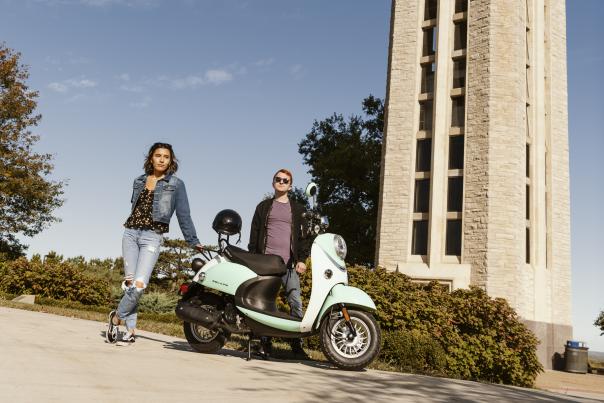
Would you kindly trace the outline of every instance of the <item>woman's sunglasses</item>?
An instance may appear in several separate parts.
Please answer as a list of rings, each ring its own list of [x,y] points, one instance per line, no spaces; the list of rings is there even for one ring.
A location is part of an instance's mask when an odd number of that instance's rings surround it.
[[[275,183],[289,184],[289,179],[287,178],[279,177],[275,177],[274,180]]]

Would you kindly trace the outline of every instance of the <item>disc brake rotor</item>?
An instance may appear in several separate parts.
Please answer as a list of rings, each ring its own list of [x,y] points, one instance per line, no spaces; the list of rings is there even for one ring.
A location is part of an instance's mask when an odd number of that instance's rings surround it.
[[[356,358],[364,354],[369,347],[371,340],[371,335],[368,327],[366,323],[356,318],[351,318],[352,325],[356,332],[356,336],[352,337],[351,333],[344,319],[337,320],[331,329],[331,343],[333,347],[338,353],[340,355],[347,358]]]

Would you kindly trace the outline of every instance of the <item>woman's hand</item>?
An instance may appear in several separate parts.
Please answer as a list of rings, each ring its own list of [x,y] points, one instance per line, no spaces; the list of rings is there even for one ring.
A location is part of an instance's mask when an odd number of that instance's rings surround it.
[[[297,273],[302,274],[307,270],[306,264],[302,262],[298,262],[296,265],[295,269]]]
[[[203,252],[205,249],[203,245],[199,244],[196,244],[194,248],[199,252]]]

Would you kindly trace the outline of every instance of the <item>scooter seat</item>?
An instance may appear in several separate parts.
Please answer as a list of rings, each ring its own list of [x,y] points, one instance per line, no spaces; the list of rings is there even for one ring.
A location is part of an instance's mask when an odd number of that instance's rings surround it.
[[[237,263],[246,266],[260,276],[280,276],[285,274],[287,270],[286,266],[281,257],[276,255],[268,255],[251,253],[235,246],[230,245],[226,247],[225,252],[226,257],[234,263]]]

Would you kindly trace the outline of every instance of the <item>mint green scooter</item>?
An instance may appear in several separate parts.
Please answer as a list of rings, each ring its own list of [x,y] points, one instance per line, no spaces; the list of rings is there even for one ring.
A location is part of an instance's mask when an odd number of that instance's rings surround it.
[[[232,217],[230,224],[219,228],[219,250],[205,262],[198,258],[193,261],[192,268],[196,273],[191,283],[184,287],[184,294],[176,309],[177,316],[184,321],[184,333],[192,349],[202,353],[216,353],[222,348],[232,333],[248,335],[248,359],[251,359],[251,339],[263,336],[290,338],[305,337],[319,333],[323,353],[337,367],[349,370],[360,370],[372,362],[379,354],[381,343],[381,329],[371,313],[377,308],[371,298],[361,290],[347,285],[348,281],[345,259],[347,250],[345,240],[337,234],[324,233],[328,224],[327,219],[318,215],[316,208],[316,185],[310,183],[305,193],[315,200],[314,208],[305,215],[308,233],[316,236],[311,248],[312,284],[311,296],[303,319],[295,317],[277,310],[276,299],[281,286],[281,277],[287,270],[280,256],[253,254],[229,244],[229,237],[241,231],[241,220],[238,214],[231,210],[222,210],[220,217]]]

